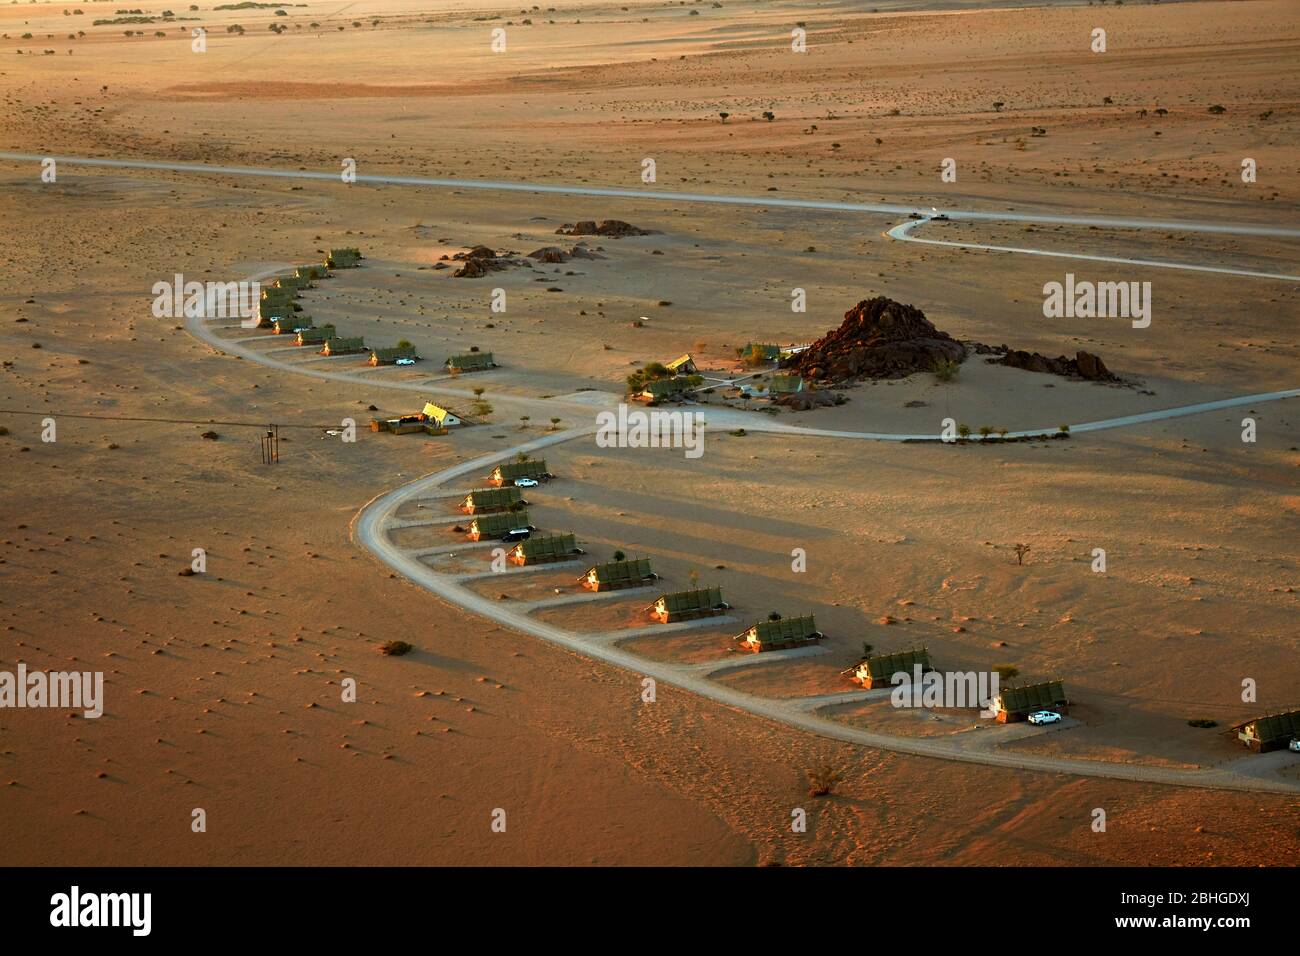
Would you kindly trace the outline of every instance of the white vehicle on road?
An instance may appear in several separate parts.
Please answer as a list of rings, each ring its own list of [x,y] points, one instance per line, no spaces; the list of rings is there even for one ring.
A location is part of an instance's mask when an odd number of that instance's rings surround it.
[[[1288,749],[1294,752],[1300,752],[1300,737],[1290,739],[1288,746]]]
[[[1062,718],[1060,714],[1052,711],[1038,711],[1028,715],[1027,719],[1029,723],[1037,725],[1045,725],[1060,722]]]
[[[404,357],[396,359],[394,364],[400,366],[410,366],[415,364],[415,359]]]
[[[515,487],[526,488],[538,487],[539,483],[536,479],[528,478],[516,478],[514,482]]]

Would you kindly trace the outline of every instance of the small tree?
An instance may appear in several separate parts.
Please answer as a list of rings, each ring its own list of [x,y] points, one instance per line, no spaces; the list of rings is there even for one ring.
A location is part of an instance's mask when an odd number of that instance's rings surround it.
[[[862,654],[864,659],[869,658],[873,649],[873,645],[868,642],[864,641],[862,645]]]
[[[1005,103],[1001,101],[997,101],[992,104],[993,108],[995,112],[1000,112],[1005,105]]]
[[[993,671],[999,675],[1000,680],[1008,681],[1018,676],[1020,672],[1016,666],[1007,664],[1000,664],[993,667]]]
[[[1029,545],[1021,543],[1014,544],[1014,551],[1018,559],[1018,565],[1023,565],[1023,560],[1025,556],[1031,549]]]
[[[769,621],[778,621],[782,619],[782,615],[778,611],[773,611],[769,613],[768,618]]]
[[[626,556],[624,552],[620,550],[616,550],[614,553],[613,558],[614,561],[622,561],[626,559]]]
[[[957,425],[957,434],[963,439],[969,438],[971,431],[969,426],[963,423]]]
[[[720,111],[718,115],[720,116],[722,122],[725,123],[729,117],[731,113],[724,111]]]

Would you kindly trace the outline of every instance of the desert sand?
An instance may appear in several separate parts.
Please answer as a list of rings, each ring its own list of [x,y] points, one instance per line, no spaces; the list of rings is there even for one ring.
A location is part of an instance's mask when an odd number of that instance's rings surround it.
[[[743,419],[838,432],[934,433],[949,416],[974,428],[1043,429],[1297,387],[1297,283],[908,244],[885,237],[900,215],[81,166],[65,162],[47,183],[37,162],[0,159],[0,427],[0,669],[103,669],[105,716],[0,709],[0,864],[1290,865],[1300,847],[1296,793],[1174,786],[927,758],[830,739],[661,683],[654,704],[642,702],[641,675],[519,632],[438,598],[385,565],[354,532],[368,502],[423,476],[591,422],[637,366],[690,352],[711,377],[744,374],[735,350],[748,342],[810,343],[875,294],[914,304],[954,338],[1062,355],[1098,353],[1124,385],[1078,381],[967,360],[953,382],[927,374],[844,386],[845,404],[803,412],[754,410],[721,389],[708,395],[706,454],[599,448],[587,434],[545,448],[555,480],[528,495],[534,525],[578,535],[581,566],[473,581],[471,591],[505,606],[577,593],[576,575],[616,551],[653,557],[663,590],[720,583],[736,622],[632,637],[616,645],[658,664],[734,663],[708,679],[766,701],[843,693],[864,641],[884,651],[923,645],[954,669],[1015,665],[1026,679],[1064,678],[1076,703],[1066,730],[1007,736],[1004,752],[1174,771],[1258,766],[1257,779],[1297,783],[1294,754],[1249,756],[1227,726],[1299,702],[1296,534],[1300,423],[1294,398],[1039,442],[948,446],[761,432]],[[362,174],[432,177],[1295,227],[1300,10],[1283,0],[1090,7],[1070,5],[564,2],[529,9],[415,0],[216,11],[146,1],[139,9],[163,22],[92,25],[118,15],[109,3],[0,7],[0,152],[336,172],[351,157]],[[263,277],[353,245],[367,258],[302,295],[306,312],[379,346],[409,340],[426,359],[414,368],[366,368],[363,356],[323,359],[266,334],[151,315],[154,282]],[[952,220],[927,224],[917,236],[1296,274],[1297,238]],[[1041,287],[1065,274],[1152,281],[1153,321],[1044,318]],[[582,219],[624,219],[650,235],[584,238],[598,258],[514,266],[480,279],[454,278],[444,258],[482,244],[514,256],[577,241],[555,230]],[[914,714],[875,700],[830,708],[824,717],[906,739],[968,740],[973,712]],[[817,614],[824,654],[769,664],[738,650],[733,635],[773,611]],[[539,610],[536,619],[579,634],[642,627],[653,593]],[[445,436],[371,434],[368,418],[416,411],[435,400],[480,422]],[[455,497],[398,512],[443,522],[389,533],[401,549],[457,545]],[[486,572],[491,549],[466,547],[423,559],[440,573]],[[495,353],[500,369],[450,377],[440,362],[474,347]],[[829,764],[845,775],[833,796],[810,798],[805,773]],[[268,422],[281,426],[280,463],[262,465],[257,440]],[[207,551],[207,573],[181,577],[195,547]],[[348,417],[361,426],[354,444],[326,433]],[[791,52],[790,30],[805,25],[809,52]],[[790,832],[793,807],[809,809],[808,832]],[[1108,52],[1088,50],[1095,26],[1107,28]],[[402,658],[378,653],[393,639],[415,646]],[[1258,703],[1239,699],[1245,677],[1259,681]],[[1242,158],[1257,160],[1258,182],[1242,183]],[[194,26],[208,28],[206,53],[191,50]],[[1108,832],[1090,830],[1093,808],[1107,809]],[[1107,549],[1107,573],[1089,570],[1095,547]],[[1257,442],[1241,442],[1243,416],[1257,421]],[[58,441],[40,440],[44,416],[56,418]],[[793,547],[807,550],[807,572],[791,572]],[[490,52],[492,28],[506,29],[506,52]],[[956,160],[957,182],[940,181],[942,159]],[[807,312],[791,312],[792,289],[806,290]]]

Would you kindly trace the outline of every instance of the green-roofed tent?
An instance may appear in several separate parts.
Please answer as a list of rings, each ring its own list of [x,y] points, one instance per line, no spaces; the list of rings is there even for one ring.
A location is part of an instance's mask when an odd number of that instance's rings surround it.
[[[303,265],[296,267],[294,275],[298,278],[304,278],[309,280],[324,279],[329,277],[328,269],[324,264],[320,265],[313,264],[309,265]]]
[[[372,365],[393,364],[400,358],[420,359],[414,346],[398,346],[390,348],[378,348],[372,350],[370,361]]]
[[[646,383],[640,395],[651,401],[659,401],[686,392],[688,387],[685,381],[679,378],[656,379]]]
[[[348,248],[331,249],[325,260],[325,265],[329,268],[350,268],[357,267],[362,257],[360,250],[354,247],[346,247]]]
[[[366,351],[363,337],[341,337],[335,336],[326,340],[322,349],[322,354],[335,355],[354,354]]]
[[[636,587],[658,577],[652,570],[649,558],[616,561],[594,565],[578,580],[594,591],[621,588]]]
[[[912,676],[917,665],[921,667],[923,673],[933,670],[927,648],[922,647],[894,653],[869,656],[854,668],[854,675],[866,689],[890,685],[894,673],[903,672]]]
[[[815,616],[811,615],[758,622],[747,631],[736,638],[749,646],[752,650],[763,651],[790,648],[814,643],[822,634],[816,629]]]
[[[271,324],[276,334],[290,334],[305,329],[312,328],[314,324],[311,316],[303,314],[283,317],[279,317]]]
[[[512,506],[523,502],[521,491],[517,487],[510,486],[506,487],[474,490],[463,499],[462,508],[469,513],[477,513],[508,510]]]
[[[511,556],[513,562],[525,565],[561,561],[565,560],[576,554],[582,553],[576,545],[576,539],[573,533],[551,535],[540,537],[534,536],[519,542]]]
[[[1291,740],[1300,737],[1300,709],[1262,716],[1234,725],[1232,729],[1237,731],[1237,736],[1248,748],[1264,752],[1287,748]]]
[[[722,599],[720,586],[667,593],[660,596],[655,603],[648,608],[653,616],[665,623],[719,614],[729,607]]]
[[[475,517],[470,526],[469,533],[470,538],[474,540],[495,539],[515,528],[526,527],[530,524],[527,509],[515,512],[483,514]]]
[[[308,288],[312,286],[312,281],[308,278],[292,275],[290,276],[283,276],[276,279],[274,287],[279,288],[295,290],[300,290]]]
[[[508,484],[519,478],[529,478],[541,480],[549,477],[546,460],[536,460],[531,459],[524,461],[514,461],[498,465],[488,478],[494,484]]]
[[[1031,713],[1043,710],[1063,711],[1069,703],[1061,680],[1051,680],[1044,682],[1016,687],[1003,688],[995,699],[994,708],[998,722],[1004,722],[1021,720]]]
[[[334,336],[335,328],[331,323],[323,326],[304,329],[299,332],[296,340],[298,345],[306,345],[323,343]]]
[[[496,366],[492,352],[472,352],[462,355],[452,356],[446,360],[445,365],[449,370],[461,372],[469,372],[489,369]]]

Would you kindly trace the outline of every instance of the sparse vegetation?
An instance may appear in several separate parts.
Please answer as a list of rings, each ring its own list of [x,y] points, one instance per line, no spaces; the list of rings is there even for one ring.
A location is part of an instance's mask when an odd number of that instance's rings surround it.
[[[843,781],[844,777],[843,773],[830,765],[823,765],[818,768],[806,771],[809,788],[808,792],[809,796],[817,797],[826,796],[832,794],[836,786]]]
[[[380,652],[386,656],[402,656],[407,654],[414,649],[410,643],[400,640],[394,640],[383,644],[380,648]]]

